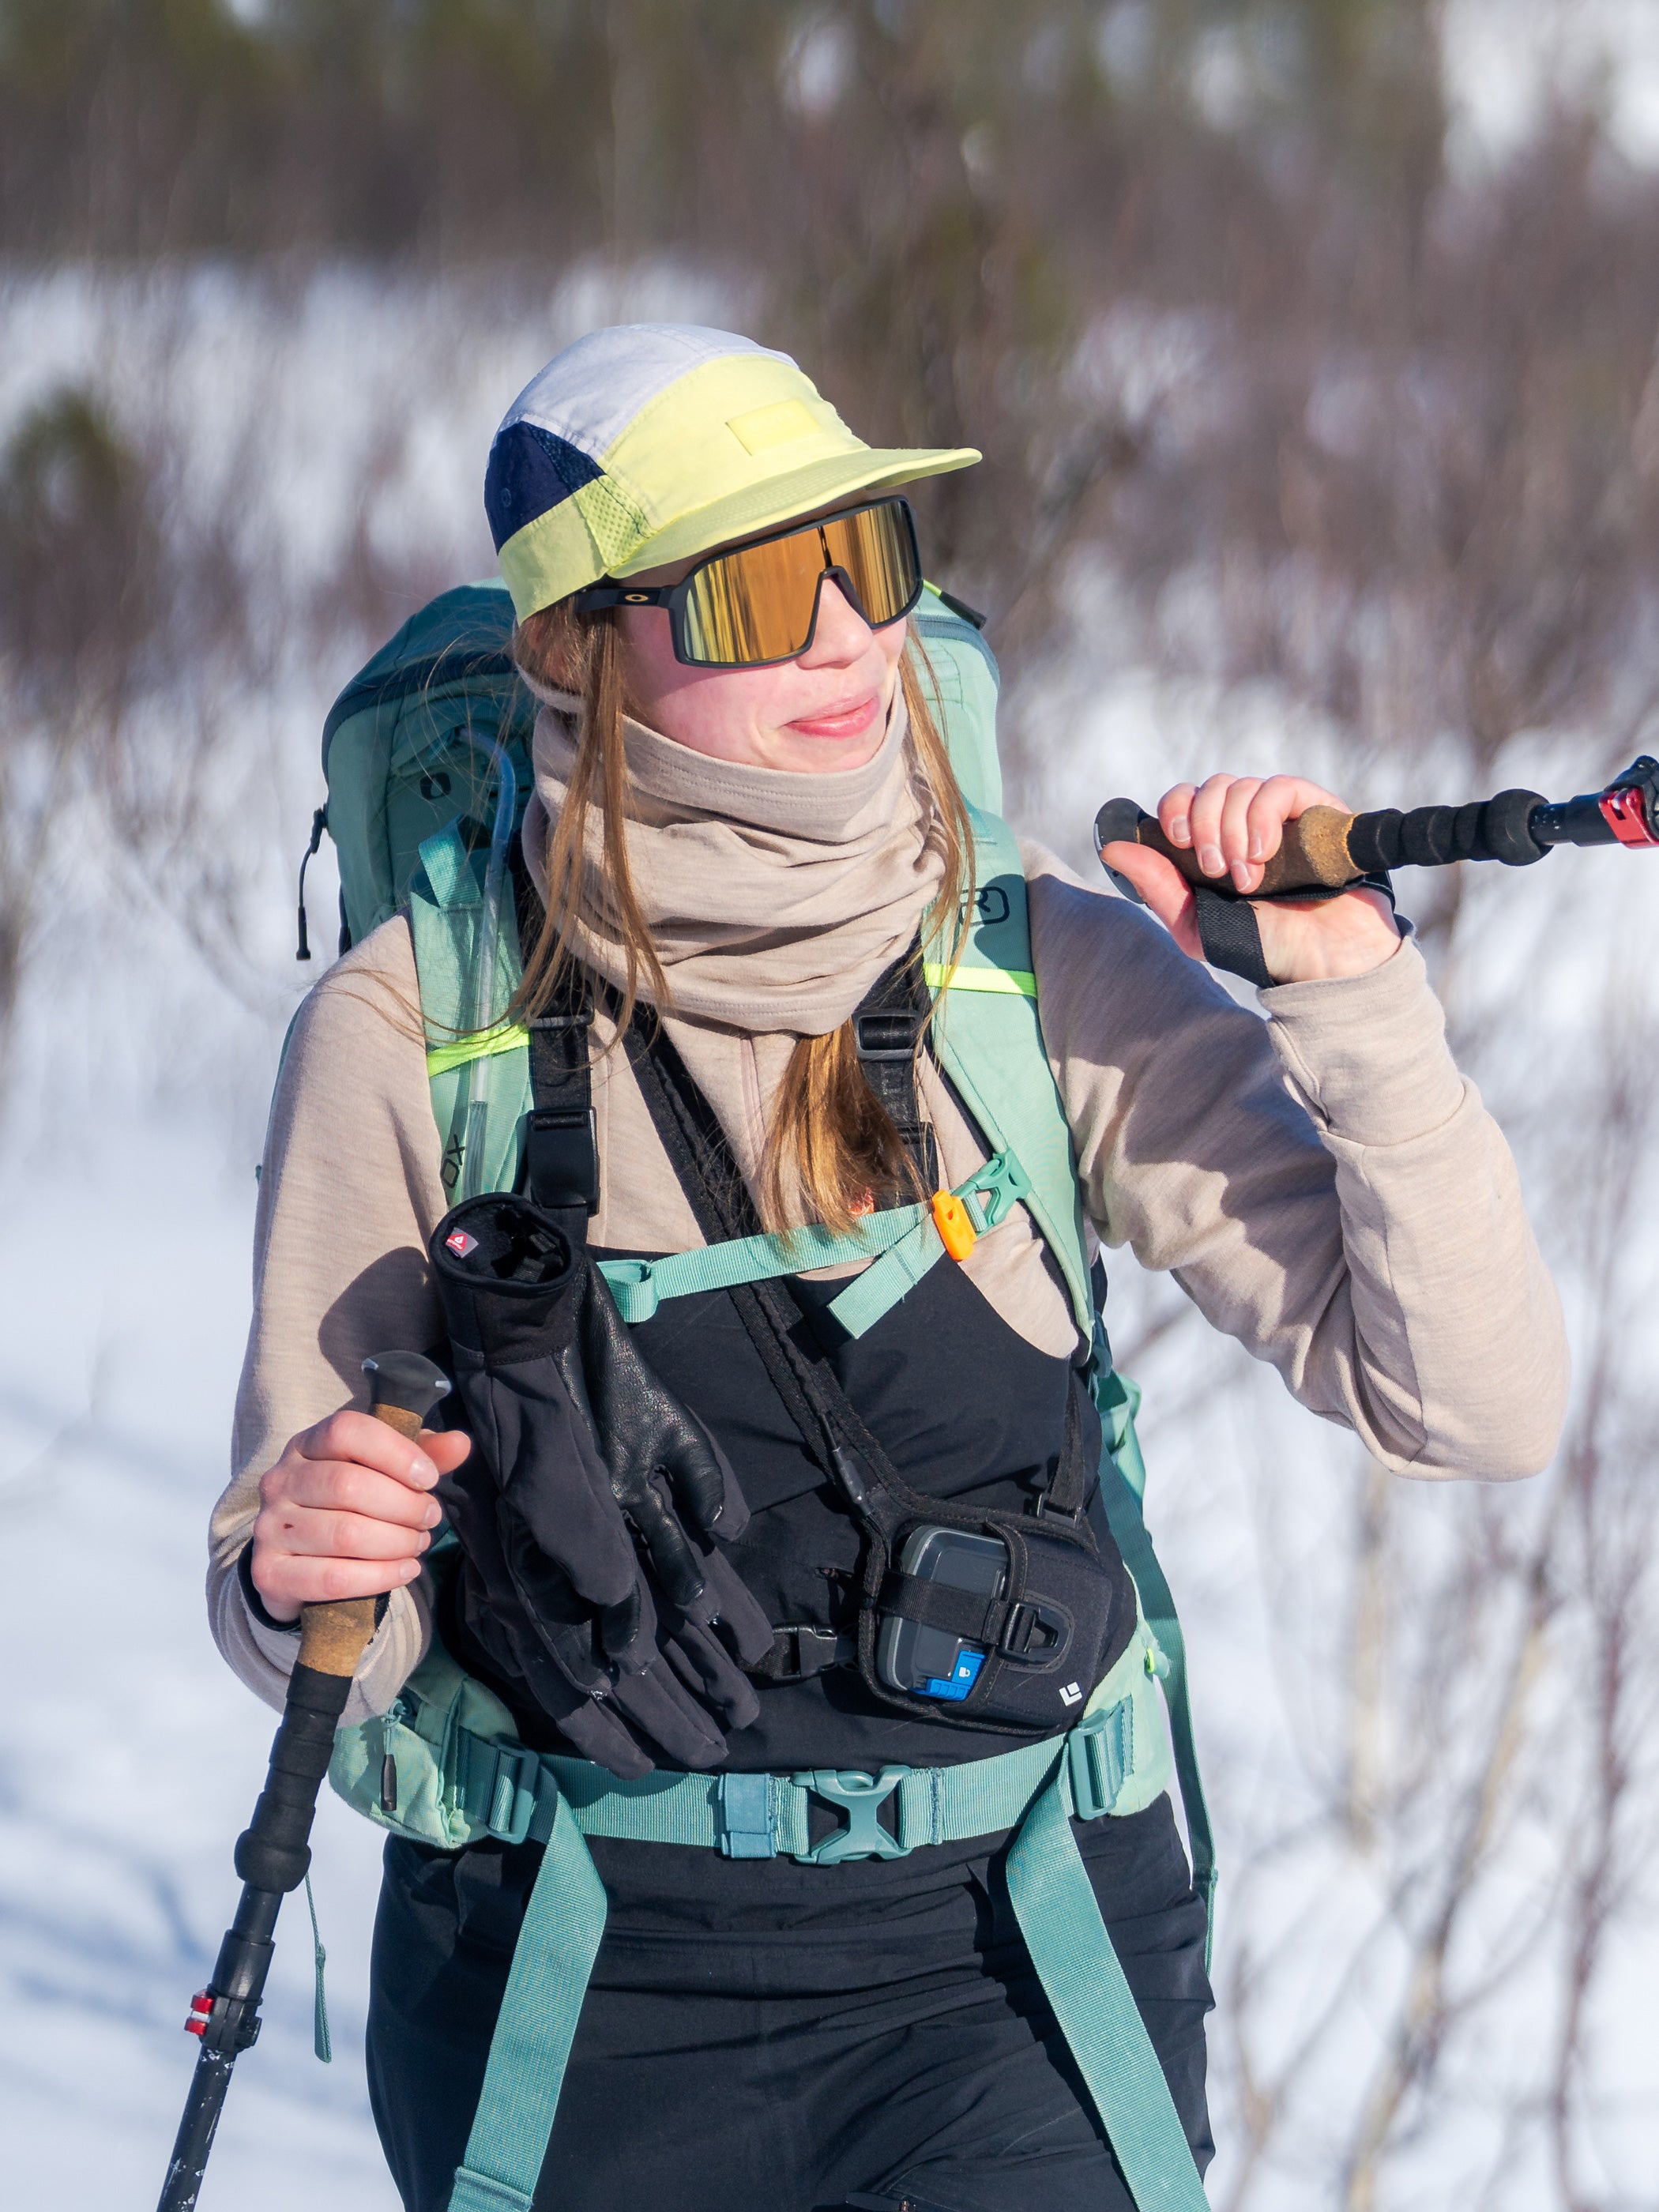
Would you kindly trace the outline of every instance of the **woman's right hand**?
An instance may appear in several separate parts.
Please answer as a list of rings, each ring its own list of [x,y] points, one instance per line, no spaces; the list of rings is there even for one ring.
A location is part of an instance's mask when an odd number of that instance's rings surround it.
[[[260,1483],[261,1508],[254,1526],[251,1578],[266,1610],[276,1620],[294,1620],[307,1603],[380,1595],[413,1581],[442,1512],[430,1492],[441,1475],[453,1472],[468,1457],[471,1439],[460,1431],[424,1431],[412,1442],[368,1413],[346,1409],[294,1437]]]

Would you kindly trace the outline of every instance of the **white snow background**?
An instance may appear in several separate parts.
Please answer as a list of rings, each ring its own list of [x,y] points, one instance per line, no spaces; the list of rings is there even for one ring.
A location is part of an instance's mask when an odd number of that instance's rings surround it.
[[[15,1039],[0,1165],[0,1487],[6,1562],[0,1644],[0,2166],[6,2199],[78,2212],[154,2202],[196,2050],[179,2031],[237,1896],[230,1848],[258,1794],[273,1724],[213,1652],[201,1602],[206,1514],[220,1487],[246,1320],[254,1160],[282,1028],[311,971],[292,961],[292,875],[320,788],[315,744],[326,703],[379,637],[332,665],[299,669],[280,696],[243,702],[263,766],[246,832],[237,958],[210,969],[165,898],[131,884],[92,829],[57,861],[50,921]],[[1396,1922],[1447,1842],[1427,1798],[1418,1857],[1401,1870],[1335,1843],[1314,1814],[1329,1743],[1362,1467],[1347,1439],[1291,1408],[1273,1377],[1188,1326],[1152,1334],[1171,1297],[1117,1261],[1120,1342],[1142,1338],[1154,1523],[1187,1620],[1223,1863],[1249,1875],[1223,1895],[1218,1978],[1247,1951],[1279,1973],[1257,2057],[1304,2051],[1264,2200],[1293,2212],[1332,2203],[1332,2147],[1349,2129],[1409,1968]],[[253,410],[276,558],[292,574],[317,571],[357,518],[337,496],[389,422],[393,449],[364,520],[371,538],[453,581],[490,566],[477,489],[489,437],[506,401],[560,343],[605,319],[671,314],[720,321],[732,303],[673,268],[568,285],[542,314],[340,269],[273,284],[209,267],[174,276],[167,300],[141,282],[67,271],[0,289],[0,432],[31,398],[65,378],[95,381],[116,413],[163,403],[192,427],[193,496],[207,506]],[[1454,1015],[1516,1152],[1577,1333],[1587,1304],[1572,1255],[1572,1214],[1589,1169],[1572,1149],[1578,1085],[1593,1085],[1607,990],[1651,1022],[1659,859],[1556,855],[1546,885],[1480,871],[1470,888]],[[1470,1996],[1472,2057],[1386,2172],[1389,2208],[1555,2203],[1539,2124],[1544,2057],[1564,1969],[1550,1921],[1583,1750],[1577,1723],[1583,1656],[1570,1624],[1551,1644],[1538,1705],[1553,1716],[1507,1830],[1503,1876],[1460,1943],[1502,1950],[1535,1909],[1540,1937],[1492,1997]],[[380,1839],[326,1796],[314,1840],[336,2060],[311,2058],[311,1935],[301,1899],[285,1908],[260,2045],[238,2065],[203,2204],[365,2212],[394,2205],[368,2114],[361,2046]],[[1100,799],[1122,790],[1149,799],[1188,766],[1323,768],[1330,735],[1271,696],[1170,683],[1118,657],[1107,599],[1082,580],[1077,656],[1024,714],[1054,734],[1042,779],[1021,795],[1023,820],[1091,872],[1085,827]],[[1615,1955],[1595,1984],[1587,2145],[1599,2203],[1652,2203],[1659,2155],[1659,2058],[1650,2002],[1659,1954],[1650,1853]],[[1463,1506],[1434,1486],[1397,1486],[1400,1552],[1431,1580],[1470,1537]],[[1595,732],[1554,732],[1517,742],[1500,778],[1565,794],[1606,771]],[[1245,2186],[1234,2118],[1249,2099],[1223,2012],[1213,2036],[1218,2206]],[[1412,790],[1348,787],[1356,805],[1474,795],[1436,782],[1431,751]],[[313,945],[329,945],[334,887],[326,847],[310,876]],[[1492,1684],[1443,1686],[1449,1742]],[[1492,1509],[1517,1538],[1542,1509],[1535,1484]]]

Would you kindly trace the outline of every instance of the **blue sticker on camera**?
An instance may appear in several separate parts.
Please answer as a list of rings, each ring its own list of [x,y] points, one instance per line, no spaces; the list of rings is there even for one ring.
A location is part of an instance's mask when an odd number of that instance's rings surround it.
[[[947,1700],[962,1700],[969,1695],[983,1665],[986,1653],[964,1647],[961,1650],[951,1676],[929,1678],[920,1687],[919,1694]]]

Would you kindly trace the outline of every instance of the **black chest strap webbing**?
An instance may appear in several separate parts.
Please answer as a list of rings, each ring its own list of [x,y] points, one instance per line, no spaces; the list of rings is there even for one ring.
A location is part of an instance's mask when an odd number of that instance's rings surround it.
[[[598,1209],[600,1171],[592,1097],[591,1041],[595,1005],[588,979],[578,964],[566,963],[547,1007],[527,1023],[529,1070],[532,1103],[525,1133],[526,1181],[537,1204],[556,1213],[581,1206],[590,1216]],[[877,979],[852,1018],[854,1047],[865,1078],[891,1121],[926,1194],[939,1188],[938,1152],[933,1129],[921,1111],[915,1078],[919,1042],[931,1006],[915,949]],[[521,934],[530,902],[520,882]],[[532,908],[539,927],[539,902]]]
[[[877,979],[851,1018],[854,1047],[863,1075],[893,1125],[919,1178],[921,1192],[930,1194],[939,1188],[940,1179],[935,1133],[921,1109],[916,1079],[920,1042],[932,1006],[921,973],[919,944],[914,943],[908,953]]]
[[[531,1194],[539,1206],[557,1215],[580,1208],[586,1216],[597,1211],[599,1194],[599,1165],[592,1093],[590,1038],[594,1015],[592,996],[580,969],[566,967],[553,1001],[527,1024],[529,1070],[532,1106],[526,1121],[525,1144],[526,1174]]]
[[[591,1037],[595,1004],[586,974],[573,961],[562,964],[549,1004],[527,1024],[532,1110],[526,1120],[523,1178],[537,1204],[554,1214],[585,1218],[597,1211],[599,1192],[599,1165],[592,1091]],[[514,881],[520,944],[528,947],[538,942],[545,912],[524,863],[519,840],[512,847]]]

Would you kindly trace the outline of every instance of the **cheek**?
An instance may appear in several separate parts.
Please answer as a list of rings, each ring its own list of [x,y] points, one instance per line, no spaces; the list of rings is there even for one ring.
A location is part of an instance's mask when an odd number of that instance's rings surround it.
[[[626,680],[629,709],[648,726],[694,750],[743,757],[744,732],[787,719],[785,678],[793,671],[703,669],[679,662],[674,655],[668,616],[663,609],[621,610],[626,650]]]

